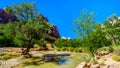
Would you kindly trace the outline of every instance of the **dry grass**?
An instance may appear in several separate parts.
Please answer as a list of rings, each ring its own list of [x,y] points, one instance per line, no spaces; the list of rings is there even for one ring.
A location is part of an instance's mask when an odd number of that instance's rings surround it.
[[[120,62],[120,56],[113,54],[112,57],[113,60]]]

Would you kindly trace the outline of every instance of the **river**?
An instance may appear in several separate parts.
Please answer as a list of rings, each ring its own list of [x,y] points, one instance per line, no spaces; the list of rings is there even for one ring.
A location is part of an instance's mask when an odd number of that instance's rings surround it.
[[[78,64],[82,63],[80,62],[88,61],[90,57],[89,55],[81,54],[75,54],[70,57],[67,57],[60,60],[56,63],[57,62],[47,62],[43,64],[39,65],[29,65],[23,68],[76,68]]]

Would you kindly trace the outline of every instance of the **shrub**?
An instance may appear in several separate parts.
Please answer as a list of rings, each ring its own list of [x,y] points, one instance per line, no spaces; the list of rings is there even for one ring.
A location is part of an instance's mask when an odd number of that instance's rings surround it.
[[[98,52],[109,53],[113,51],[113,48],[109,47],[103,47],[99,49],[98,48]]]
[[[112,46],[114,53],[115,54],[120,56],[120,45],[116,46]]]
[[[74,52],[81,52],[83,51],[79,48],[74,48]]]
[[[32,47],[37,48],[41,47],[37,44],[36,44]]]
[[[74,48],[79,46],[80,44],[80,40],[78,39],[71,40],[69,39],[57,39],[54,43],[55,46],[58,47],[73,47]]]
[[[65,51],[68,49],[66,47],[62,47],[62,50]]]
[[[68,50],[71,52],[73,52],[74,48],[72,47],[68,47]]]
[[[13,39],[11,37],[7,36],[0,36],[0,47],[6,47],[15,46],[11,43],[13,43]]]
[[[57,51],[61,51],[61,48],[56,48]]]

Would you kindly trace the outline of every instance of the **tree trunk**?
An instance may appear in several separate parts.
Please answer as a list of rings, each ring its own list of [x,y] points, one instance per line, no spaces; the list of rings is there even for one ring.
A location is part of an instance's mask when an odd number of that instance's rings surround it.
[[[28,55],[31,47],[32,47],[32,44],[28,44],[28,47],[25,49],[23,49],[22,54],[23,55]]]
[[[29,54],[30,47],[28,47],[22,51],[22,55],[26,55]]]
[[[22,54],[25,55],[31,55],[29,54],[30,48],[31,48],[33,43],[32,42],[32,37],[30,33],[29,40],[27,46],[28,47],[24,50],[23,50]]]

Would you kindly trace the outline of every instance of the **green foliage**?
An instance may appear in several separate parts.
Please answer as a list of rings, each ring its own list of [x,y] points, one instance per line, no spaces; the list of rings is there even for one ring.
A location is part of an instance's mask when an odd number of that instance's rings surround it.
[[[0,24],[0,42],[1,40],[0,44],[2,47],[11,46],[15,46],[14,43],[13,39],[14,41],[15,32],[16,28],[15,30],[15,24],[11,23],[7,23],[7,24],[2,25],[4,24]]]
[[[37,10],[34,4],[35,3],[24,3],[26,2],[19,4],[21,5],[15,4],[11,7],[14,13],[18,15],[17,16],[19,17],[19,20],[25,23],[29,20],[34,20],[38,14]]]
[[[0,36],[0,47],[7,47],[14,46],[13,41],[13,39],[11,37],[7,36]]]
[[[42,47],[46,47],[47,40],[46,42],[44,39],[40,39],[39,41],[38,39],[38,44]]]
[[[102,32],[101,27],[100,25],[96,25],[95,30],[88,35],[89,36],[81,40],[83,41],[81,43],[82,45],[85,49],[86,50],[92,54],[94,57],[94,53],[98,50],[97,49],[102,47],[105,46],[111,45],[111,43],[105,36],[104,32]]]
[[[72,41],[72,45],[73,43],[72,47],[76,48],[74,47],[80,47],[81,45],[81,39],[77,38],[73,40]]]
[[[108,47],[103,47],[98,49],[97,52],[100,53],[100,52],[106,54],[108,54],[114,51],[114,49],[110,46],[106,46]]]
[[[80,39],[68,40],[70,39],[57,39],[54,43],[55,46],[60,48],[63,47],[73,47],[73,48],[81,46],[80,45]]]
[[[17,33],[15,37],[15,41],[17,45],[18,43],[20,46],[23,45],[32,45],[36,43],[40,44],[39,43],[38,40],[39,42],[42,37],[43,39],[43,35],[46,33],[44,31],[50,28],[49,27],[49,26],[46,22],[46,24],[42,22],[36,21],[37,22],[32,23],[34,22],[28,22],[25,24],[20,26],[22,27],[19,27],[20,31],[17,31]],[[47,29],[47,27],[48,27],[48,28]]]
[[[85,38],[87,36],[94,30],[95,20],[94,13],[92,12],[90,13],[86,11],[88,10],[83,10],[81,13],[80,17],[75,19],[74,26],[75,24],[74,29],[74,31],[79,34],[81,38]]]
[[[119,18],[115,15],[113,15],[107,19],[104,23],[103,25],[103,29],[106,33],[106,36],[111,40],[113,45],[118,45],[120,40],[120,29],[119,31],[120,23],[120,19],[117,19]]]
[[[33,47],[34,44],[40,44],[41,46],[45,46],[46,42],[45,39],[48,38],[54,38],[50,36],[49,33],[48,33],[51,28],[51,25],[48,23],[44,21],[40,20],[37,19],[38,13],[34,4],[32,3],[23,3],[19,5],[13,5],[12,7],[8,7],[7,5],[6,9],[11,9],[12,13],[13,11],[18,17],[18,21],[13,23],[14,22],[10,22],[5,24],[0,24],[0,46],[12,46],[10,47],[15,46],[20,46],[20,47],[22,46],[28,48],[24,50],[22,51],[26,51],[26,53],[28,53],[30,48]],[[8,11],[9,14],[11,12],[7,10],[6,10],[6,12]]]
[[[84,51],[83,48],[79,48],[81,47],[77,48],[74,48],[74,52],[79,52],[80,53]]]
[[[113,45],[110,47],[112,47],[114,51],[119,50],[120,50],[120,45],[115,45],[117,46]]]
[[[37,44],[33,44],[35,45],[33,47],[35,48],[39,48],[41,46]]]
[[[116,55],[120,56],[120,45],[115,45],[117,46],[113,45],[112,47],[113,49],[113,53]]]
[[[119,61],[120,51],[120,45],[113,45],[109,47],[112,49],[113,55],[113,59],[116,60],[118,59]],[[118,56],[117,57],[117,58],[114,57]]]

